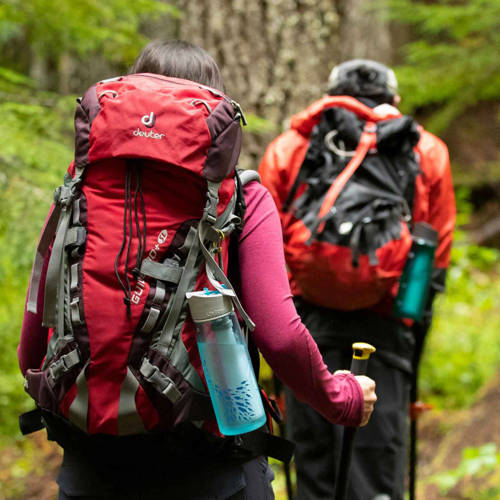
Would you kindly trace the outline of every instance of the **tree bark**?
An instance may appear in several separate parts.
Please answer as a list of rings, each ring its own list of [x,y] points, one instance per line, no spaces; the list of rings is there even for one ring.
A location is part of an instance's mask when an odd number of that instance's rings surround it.
[[[179,36],[205,48],[215,59],[221,68],[229,95],[243,106],[244,111],[270,120],[276,127],[275,131],[265,135],[245,133],[242,163],[244,167],[256,167],[266,143],[286,125],[286,119],[317,98],[324,92],[329,71],[339,57],[338,17],[329,0],[200,0],[196,1],[180,0],[176,3],[184,14]]]
[[[387,7],[383,0],[375,2],[371,0],[334,0],[334,5],[339,17],[340,60],[342,61],[354,58],[369,58],[390,65],[393,61],[395,54],[391,41],[391,35],[390,24],[387,18]]]

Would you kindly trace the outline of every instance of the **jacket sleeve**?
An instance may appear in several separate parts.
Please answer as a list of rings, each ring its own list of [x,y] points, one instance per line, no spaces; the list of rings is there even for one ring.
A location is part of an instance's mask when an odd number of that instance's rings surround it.
[[[417,341],[416,356],[417,363],[421,352],[425,336],[432,322],[433,310],[433,302],[436,294],[445,290],[446,275],[450,260],[453,232],[455,224],[456,212],[455,200],[448,149],[442,140],[422,129],[420,142],[417,147],[421,160],[424,181],[427,187],[428,213],[426,219],[438,232],[438,246],[436,250],[434,268],[429,295],[422,320],[412,326]]]
[[[422,159],[425,181],[428,188],[428,222],[440,233],[435,257],[436,291],[444,291],[444,275],[450,261],[450,257],[453,232],[455,224],[456,212],[455,201],[448,150],[444,142],[428,132],[423,131],[421,140],[418,146]]]

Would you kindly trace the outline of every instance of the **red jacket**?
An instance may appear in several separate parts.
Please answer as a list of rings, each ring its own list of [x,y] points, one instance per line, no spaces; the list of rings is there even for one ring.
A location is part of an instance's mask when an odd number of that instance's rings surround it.
[[[263,183],[269,190],[280,213],[283,230],[285,249],[287,244],[290,214],[282,212],[281,208],[287,197],[303,162],[309,143],[309,138],[314,127],[318,123],[323,110],[339,103],[352,110],[365,119],[372,119],[377,116],[376,121],[380,120],[380,115],[376,115],[372,109],[353,98],[345,96],[325,96],[291,118],[290,129],[279,136],[269,145],[259,167],[259,172]],[[430,223],[439,233],[439,241],[435,259],[435,268],[445,271],[449,264],[452,236],[455,219],[455,201],[447,146],[438,138],[420,127],[421,137],[415,151],[420,155],[422,173],[416,178],[413,212],[413,222],[424,221]],[[374,308],[388,312],[392,300],[391,296]],[[301,295],[301,290],[290,275],[291,284],[294,295]],[[385,112],[384,118],[398,116],[399,112],[390,106],[389,112]]]

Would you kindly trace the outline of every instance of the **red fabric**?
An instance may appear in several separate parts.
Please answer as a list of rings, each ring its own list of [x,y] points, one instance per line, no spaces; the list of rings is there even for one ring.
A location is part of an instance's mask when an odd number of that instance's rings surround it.
[[[96,91],[101,109],[92,124],[90,131],[89,161],[93,162],[112,157],[133,158],[138,157],[161,161],[167,157],[171,163],[201,174],[212,139],[206,123],[210,111],[203,105],[192,105],[196,99],[204,100],[213,109],[220,101],[208,89],[197,88],[190,82],[173,78],[167,78],[157,75],[148,75],[148,79],[141,75],[130,75],[122,79],[97,84]],[[154,110],[155,116],[154,128],[149,128],[143,124],[142,119],[149,116]]]
[[[360,386],[352,375],[332,376],[323,361],[315,343],[295,311],[285,268],[280,223],[273,201],[267,190],[255,182],[245,187],[245,198],[247,205],[246,225],[240,239],[239,250],[242,287],[242,300],[245,308],[257,325],[253,335],[257,346],[279,378],[293,390],[298,398],[309,403],[329,420],[340,424],[355,426],[362,420],[363,400]],[[41,317],[25,312],[19,351],[19,361],[23,373],[29,368],[38,367],[45,353],[47,332],[41,325]],[[143,401],[138,393],[136,401]],[[119,375],[124,370],[118,367]]]
[[[145,423],[147,431],[153,429],[159,422],[159,416],[156,410],[149,399],[147,395],[141,386],[139,386],[136,395],[135,400],[137,411],[140,416]]]
[[[364,119],[374,121],[401,116],[393,110],[380,114],[351,97],[343,96],[325,96],[291,118],[291,128],[279,136],[268,146],[259,167],[262,182],[269,190],[279,211],[283,230],[285,247],[293,247],[294,229],[293,225],[297,222],[289,213],[283,213],[281,209],[293,185],[308,148],[310,134],[317,123],[324,109],[339,105],[355,112]],[[418,176],[416,181],[413,217],[414,222],[427,221],[439,231],[439,239],[435,265],[439,268],[446,268],[449,264],[452,236],[455,219],[455,204],[448,151],[443,141],[421,128],[421,138],[416,148],[421,160],[422,175]],[[397,282],[395,279],[388,291],[383,291],[379,302],[372,309],[388,314],[392,309],[393,299],[397,291]],[[303,292],[291,272],[290,283],[294,295],[302,295]],[[396,266],[402,269],[403,261]]]
[[[76,397],[77,393],[77,388],[76,384],[73,384],[63,398],[59,406],[62,415],[67,416],[72,403]]]
[[[87,203],[87,239],[83,270],[83,295],[86,321],[89,337],[91,360],[88,370],[89,408],[88,428],[90,433],[118,434],[117,420],[121,386],[126,375],[128,358],[133,335],[143,310],[149,290],[147,281],[138,282],[129,271],[132,293],[131,314],[129,318],[123,302],[124,293],[112,271],[123,240],[123,212],[125,176],[124,162],[120,160],[106,160],[89,166],[83,188]],[[182,223],[188,220],[201,218],[205,202],[205,181],[182,169],[171,167],[176,172],[169,175],[165,171],[166,165],[161,163],[148,163],[143,166],[142,187],[145,199],[147,227],[146,250],[145,255],[160,262]],[[138,237],[133,237],[127,268],[132,269],[135,265],[138,248]],[[223,187],[219,211],[223,210],[229,199],[230,192],[229,185],[234,186],[234,180],[228,180]],[[188,344],[188,351],[194,359],[195,366],[202,372],[194,342]],[[122,281],[124,281],[125,251],[118,265]],[[188,332],[192,338],[195,326],[188,324]],[[159,235],[166,232],[167,236],[159,239]]]

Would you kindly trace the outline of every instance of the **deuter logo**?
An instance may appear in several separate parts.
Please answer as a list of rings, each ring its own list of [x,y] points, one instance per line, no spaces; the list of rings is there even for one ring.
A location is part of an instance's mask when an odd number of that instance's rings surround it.
[[[133,131],[133,135],[137,137],[141,137],[155,139],[162,139],[166,135],[161,133],[157,133],[152,130],[148,131],[143,131],[139,127]],[[151,128],[155,125],[156,117],[152,111],[150,114],[144,115],[141,119],[141,123],[147,127]]]
[[[164,134],[159,134],[151,130],[149,132],[143,131],[139,128],[137,128],[133,133],[134,136],[141,137],[156,139],[161,139],[166,135]]]
[[[148,115],[144,115],[141,120],[141,121],[146,127],[151,128],[154,126],[156,119],[156,117],[154,113],[152,112]]]

